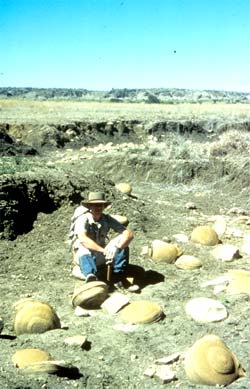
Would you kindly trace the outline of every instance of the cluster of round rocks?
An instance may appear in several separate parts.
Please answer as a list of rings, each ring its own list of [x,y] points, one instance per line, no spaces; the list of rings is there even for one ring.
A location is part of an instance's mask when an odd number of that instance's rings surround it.
[[[211,334],[203,337],[193,344],[184,355],[183,365],[186,375],[191,382],[203,385],[228,385],[238,378],[245,375],[244,371],[236,357],[218,336]],[[118,312],[122,322],[130,325],[155,323],[165,317],[163,310],[158,304],[147,300],[139,300],[130,302],[126,295],[116,293],[110,296],[108,285],[102,281],[95,281],[82,284],[73,291],[72,305],[75,310],[75,315],[84,316],[91,310],[101,308],[112,314]],[[47,303],[28,298],[17,301],[14,305],[15,312],[14,321],[14,330],[17,335],[39,333],[61,328],[61,322],[55,310]],[[13,365],[28,372],[60,373],[69,367],[62,361],[57,361],[46,351],[35,348],[16,350],[12,357]],[[156,262],[170,264],[175,263],[177,267],[190,270],[200,268],[203,264],[199,259],[190,255],[184,255],[183,250],[178,244],[174,244],[161,240],[154,240],[151,245],[143,248],[142,252]],[[215,322],[225,319],[228,315],[225,307],[218,301],[201,297],[189,301],[185,307],[187,315],[199,322]],[[216,230],[209,226],[199,226],[194,229],[191,235],[191,241],[200,244],[219,247],[220,240],[219,236],[223,229],[221,223]],[[238,270],[231,273],[231,280],[234,284],[234,289],[237,282],[242,285],[243,278],[250,292],[250,275],[243,271]],[[116,186],[123,194],[131,195],[132,189],[129,184],[122,183]],[[222,258],[229,255],[227,250],[221,251],[218,248],[215,257]],[[75,339],[69,338],[65,341],[69,344],[73,342],[82,343],[87,339]],[[116,215],[124,224],[129,222],[126,218]],[[0,333],[5,325],[0,317]],[[230,254],[233,259],[237,253]],[[177,237],[184,240],[184,235]]]

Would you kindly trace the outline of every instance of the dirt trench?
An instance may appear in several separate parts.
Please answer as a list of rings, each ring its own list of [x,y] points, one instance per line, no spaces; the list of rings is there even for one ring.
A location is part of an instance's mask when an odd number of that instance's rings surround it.
[[[200,165],[192,161],[175,160],[170,164],[160,158],[138,152],[132,153],[111,150],[107,153],[87,155],[74,159],[74,153],[67,159],[64,152],[57,154],[54,150],[39,157],[42,163],[31,171],[2,176],[0,197],[1,215],[0,266],[1,317],[4,321],[4,328],[0,337],[1,344],[0,387],[7,388],[37,389],[72,388],[160,388],[164,383],[157,377],[150,378],[143,373],[158,359],[179,352],[183,353],[198,339],[208,333],[213,333],[221,337],[235,354],[246,371],[246,376],[235,381],[228,387],[241,389],[250,387],[249,338],[249,294],[227,295],[224,290],[215,296],[211,287],[202,288],[201,283],[222,275],[230,269],[250,269],[250,256],[242,253],[240,258],[231,262],[216,261],[211,255],[211,247],[191,243],[190,236],[193,228],[199,225],[212,225],[214,215],[225,216],[230,226],[241,232],[242,236],[228,234],[222,238],[223,243],[231,243],[242,247],[243,235],[250,234],[250,226],[240,222],[239,215],[249,215],[250,206],[247,162],[243,172],[233,161],[219,158]],[[142,289],[139,294],[128,294],[130,301],[149,300],[159,304],[165,313],[164,319],[156,323],[136,326],[130,331],[119,330],[123,324],[119,313],[111,316],[100,309],[87,317],[76,317],[71,301],[74,288],[82,282],[72,277],[68,236],[71,216],[75,207],[87,193],[97,187],[105,191],[113,203],[108,212],[128,215],[130,228],[135,232],[135,238],[130,247],[130,263],[144,275],[138,281]],[[13,327],[14,313],[12,304],[22,297],[32,297],[49,303],[55,308],[63,328],[39,334],[16,335]],[[49,351],[56,360],[64,360],[77,368],[72,375],[40,374],[30,375],[13,366],[12,357],[17,349],[36,347]],[[203,266],[193,271],[180,269],[173,264],[156,263],[148,256],[142,255],[142,246],[150,245],[153,239],[164,239],[177,244],[174,234],[184,233],[189,239],[186,243],[178,243],[186,254],[194,255],[201,259]],[[189,299],[201,296],[214,298],[222,302],[228,310],[228,319],[215,323],[198,323],[186,316],[185,305]],[[173,366],[177,378],[166,385],[170,388],[205,388],[187,380],[181,357]],[[89,346],[85,348],[65,346],[64,338],[80,334],[86,335]],[[117,191],[114,184],[121,180],[129,180],[133,186],[132,196],[124,195]],[[187,203],[193,203],[195,207],[187,207]]]

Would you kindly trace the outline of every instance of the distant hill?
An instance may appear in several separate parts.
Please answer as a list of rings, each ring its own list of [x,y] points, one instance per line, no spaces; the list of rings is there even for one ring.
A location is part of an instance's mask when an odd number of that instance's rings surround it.
[[[151,104],[160,103],[167,103],[174,104],[186,102],[193,103],[211,102],[246,103],[250,103],[250,94],[241,92],[229,91],[203,90],[182,89],[168,88],[136,89],[112,89],[109,91],[93,91],[85,89],[50,88],[36,88],[26,87],[22,88],[6,87],[2,87],[0,90],[0,98],[17,98],[33,100],[35,99],[42,100],[71,100],[90,101],[125,102],[135,103],[138,102],[143,102]]]

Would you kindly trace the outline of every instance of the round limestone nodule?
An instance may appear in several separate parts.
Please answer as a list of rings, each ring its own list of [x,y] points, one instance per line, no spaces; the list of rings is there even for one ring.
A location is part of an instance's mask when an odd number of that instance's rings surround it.
[[[213,249],[211,253],[214,258],[218,260],[225,261],[232,261],[235,259],[241,258],[240,257],[240,255],[238,247],[234,245],[230,244],[222,244],[224,245],[219,245]]]
[[[79,306],[86,309],[94,309],[99,308],[102,303],[104,302],[107,297],[108,293],[108,285],[105,283],[101,281],[94,281],[85,284],[79,288],[75,290],[75,291],[72,298],[72,303],[73,307]]]
[[[184,368],[187,376],[191,382],[203,385],[228,385],[234,381],[239,377],[245,375],[236,357],[219,337],[215,335],[207,335],[200,339],[187,351],[184,362]]]
[[[132,193],[132,186],[128,183],[127,183],[121,182],[123,183],[119,183],[115,185],[115,188],[119,191],[124,194],[128,194],[128,195]]]
[[[55,311],[49,304],[38,301],[30,300],[23,303],[17,307],[17,311],[14,320],[14,329],[17,335],[28,333],[41,333],[58,328],[61,328],[60,320]]]
[[[12,360],[15,366],[22,369],[34,363],[40,362],[49,361],[53,359],[51,355],[47,352],[43,350],[35,348],[31,348],[27,349],[24,349],[16,351],[16,353],[12,356]]]
[[[231,281],[230,281],[228,286],[227,287],[227,294],[231,295],[244,294],[250,294],[250,271],[243,270],[237,269],[237,270],[232,269],[228,271],[229,276],[231,277]]]
[[[111,215],[112,217],[118,221],[118,222],[126,227],[129,223],[129,221],[127,217],[123,215]]]
[[[189,316],[194,320],[200,323],[211,322],[217,322],[225,319],[229,316],[225,306],[219,301],[210,298],[202,297],[197,297],[199,298],[194,298],[188,301],[185,306],[185,310],[188,316]]]
[[[165,242],[166,241],[159,240],[155,240],[152,242],[151,249],[151,256],[154,261],[159,262],[163,262],[171,264],[174,263],[177,258],[178,257],[182,254],[182,250],[181,249],[178,245]]]
[[[202,261],[199,259],[191,255],[181,255],[175,262],[176,267],[177,267],[184,270],[191,270],[196,269],[202,267]]]
[[[135,301],[123,308],[120,314],[121,319],[127,323],[132,324],[143,324],[156,322],[158,321],[164,317],[164,314],[161,308],[158,304],[148,301],[144,300],[146,301]]]
[[[198,226],[192,231],[191,236],[191,241],[196,242],[194,243],[199,243],[204,245],[213,246],[219,243],[219,238],[217,234],[213,228],[209,226]]]

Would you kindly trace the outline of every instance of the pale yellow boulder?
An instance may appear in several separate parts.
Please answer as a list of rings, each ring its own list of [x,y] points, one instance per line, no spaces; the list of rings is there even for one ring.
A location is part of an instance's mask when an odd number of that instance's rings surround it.
[[[227,287],[227,294],[231,295],[244,294],[250,294],[250,271],[241,270],[236,269],[238,270],[229,270],[228,273],[230,277],[230,281],[228,286]]]
[[[133,324],[146,323],[150,323],[158,321],[163,318],[164,314],[161,308],[158,304],[145,300],[141,300],[143,301],[135,301],[128,305],[120,311],[120,315],[121,319],[127,323]]]
[[[115,186],[115,188],[119,191],[124,194],[128,194],[128,195],[132,193],[132,187],[129,183],[123,182],[119,183],[118,182]]]
[[[152,246],[148,248],[148,254],[154,261],[159,262],[163,262],[171,264],[175,262],[175,261],[183,252],[181,248],[178,245],[165,242],[166,241],[158,240],[154,240],[151,245]]]
[[[184,367],[187,377],[192,382],[201,385],[209,385],[213,386],[220,385],[229,385],[239,377],[244,376],[244,371],[241,367],[236,357],[219,337],[211,334],[212,335],[207,335],[195,342],[193,346],[188,350],[185,356]]]
[[[191,270],[196,269],[202,267],[202,261],[196,257],[191,255],[181,255],[175,262],[176,267],[186,270]]]
[[[191,241],[196,242],[194,243],[199,243],[204,245],[213,246],[219,243],[219,238],[217,234],[213,228],[209,226],[198,226],[192,231],[191,236]]]
[[[189,240],[188,236],[182,233],[178,233],[180,234],[174,234],[173,237],[177,242],[183,243],[187,243]]]
[[[17,311],[14,320],[14,329],[17,335],[28,333],[41,333],[58,328],[61,328],[60,320],[55,311],[49,304],[43,302],[32,300],[25,300],[27,301],[22,301],[16,304],[16,309]]]
[[[47,352],[43,350],[35,348],[27,348],[29,349],[24,349],[16,351],[17,352],[13,355],[12,360],[14,364],[14,366],[20,368],[24,368],[33,363],[40,362],[48,361],[53,359],[51,355]]]
[[[12,361],[15,367],[22,369],[23,372],[28,373],[35,374],[33,373],[39,374],[44,373],[53,374],[57,374],[65,370],[67,367],[64,361],[57,361],[53,359],[49,353],[43,350],[34,348],[26,349],[18,350],[12,357]]]
[[[76,335],[64,339],[64,343],[67,345],[72,346],[78,346],[82,348],[84,347],[87,341],[87,337],[83,335]]]
[[[225,217],[224,217],[220,215],[216,215],[215,220],[213,226],[213,228],[217,234],[220,238],[225,234],[227,227],[227,223]]]
[[[86,309],[94,309],[99,308],[104,301],[107,297],[108,293],[108,285],[105,283],[101,281],[94,281],[85,284],[75,290],[72,299],[72,303],[73,307],[75,307],[79,306]]]
[[[115,219],[120,223],[125,226],[127,226],[129,223],[129,221],[127,217],[123,215],[119,215],[115,214],[115,215],[112,214],[111,216]]]

